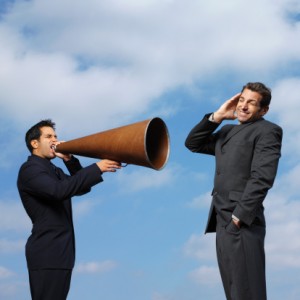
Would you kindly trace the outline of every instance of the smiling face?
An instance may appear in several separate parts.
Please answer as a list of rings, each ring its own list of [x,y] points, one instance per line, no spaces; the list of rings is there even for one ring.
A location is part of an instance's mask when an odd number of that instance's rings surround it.
[[[32,153],[40,157],[48,159],[52,159],[56,157],[55,153],[54,148],[57,143],[57,137],[55,132],[53,128],[46,126],[40,128],[41,134],[40,138],[31,141],[31,144],[33,148],[33,152]]]
[[[266,114],[269,108],[268,106],[263,107],[262,108],[260,104],[262,99],[262,95],[257,92],[252,91],[249,89],[244,89],[241,95],[237,104],[236,109],[237,118],[240,123],[245,123],[255,121],[259,119]]]

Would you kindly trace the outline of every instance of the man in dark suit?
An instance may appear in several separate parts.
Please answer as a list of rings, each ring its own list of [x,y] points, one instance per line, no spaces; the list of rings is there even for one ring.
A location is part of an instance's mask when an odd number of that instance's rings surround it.
[[[71,197],[88,193],[93,186],[103,181],[102,172],[114,172],[120,168],[120,163],[109,160],[103,160],[84,168],[74,156],[55,152],[55,146],[59,143],[55,131],[55,124],[50,120],[42,120],[27,131],[25,139],[28,148],[31,154],[28,159],[20,168],[17,183],[20,196],[24,207],[33,224],[32,232],[26,244],[26,257],[29,273],[30,289],[33,300],[65,300],[69,291],[72,271],[75,259],[75,243],[72,213]],[[65,174],[62,169],[56,167],[50,160],[60,156],[71,175]]]
[[[265,233],[265,223],[263,202],[269,190],[272,186],[276,175],[279,159],[281,155],[282,129],[278,126],[264,119],[263,116],[268,112],[271,99],[271,90],[260,82],[246,84],[242,91],[224,103],[216,112],[205,115],[201,122],[192,129],[185,142],[186,147],[193,152],[215,155],[216,165],[212,201],[207,226],[205,232],[216,232],[216,243],[218,263],[221,276],[227,300],[267,300],[266,292],[264,243]],[[223,120],[235,120],[239,121],[238,125],[227,124],[215,132]]]

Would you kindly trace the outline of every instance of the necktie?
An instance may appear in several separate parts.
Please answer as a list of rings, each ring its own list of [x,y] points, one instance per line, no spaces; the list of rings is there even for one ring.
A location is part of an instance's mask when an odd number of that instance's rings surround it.
[[[51,163],[51,165],[55,172],[58,178],[61,179],[61,177],[58,169],[55,165]]]

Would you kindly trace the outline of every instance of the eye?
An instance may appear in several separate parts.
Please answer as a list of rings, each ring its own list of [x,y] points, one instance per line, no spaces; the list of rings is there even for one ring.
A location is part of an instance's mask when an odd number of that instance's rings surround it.
[[[257,106],[257,105],[256,101],[250,101],[249,104],[253,106]]]

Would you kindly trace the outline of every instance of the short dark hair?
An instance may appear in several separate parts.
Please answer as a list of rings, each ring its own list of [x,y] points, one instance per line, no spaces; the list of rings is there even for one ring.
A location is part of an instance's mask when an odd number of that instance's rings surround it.
[[[262,97],[262,99],[260,103],[260,106],[263,107],[269,106],[271,101],[272,96],[271,93],[271,89],[264,85],[263,83],[259,82],[250,82],[243,86],[241,93],[242,91],[243,93],[244,89],[248,89],[255,92],[259,93]]]
[[[26,145],[30,152],[32,153],[33,149],[31,142],[33,140],[39,140],[40,137],[42,133],[40,129],[43,127],[50,127],[54,129],[55,131],[55,123],[50,119],[44,119],[46,120],[41,120],[41,121],[34,125],[26,132],[25,139]]]

